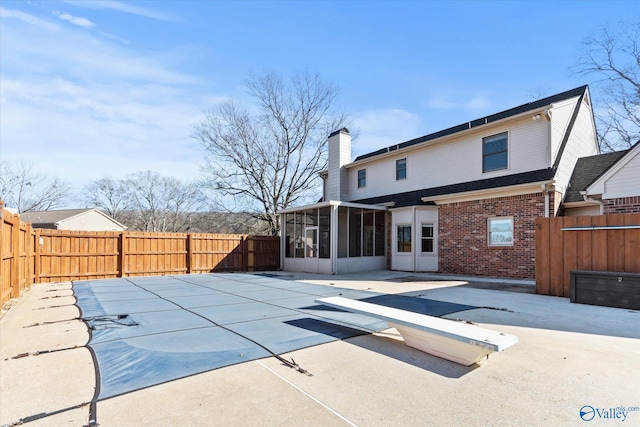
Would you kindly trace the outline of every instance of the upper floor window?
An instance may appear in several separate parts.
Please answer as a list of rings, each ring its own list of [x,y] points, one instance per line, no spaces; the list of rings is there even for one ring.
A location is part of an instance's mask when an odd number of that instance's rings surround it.
[[[483,172],[487,172],[504,169],[508,169],[508,132],[483,138]]]
[[[358,188],[361,188],[366,187],[366,169],[361,169],[357,171],[358,181]]]
[[[513,217],[497,217],[495,218],[489,218],[487,223],[488,229],[488,238],[489,246],[513,246]]]
[[[407,165],[406,160],[408,159],[404,158],[396,161],[396,180],[399,180],[406,179]]]

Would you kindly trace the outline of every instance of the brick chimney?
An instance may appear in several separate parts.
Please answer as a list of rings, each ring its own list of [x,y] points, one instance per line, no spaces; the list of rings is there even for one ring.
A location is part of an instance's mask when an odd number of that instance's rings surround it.
[[[347,128],[343,128],[330,134],[328,138],[328,163],[327,194],[327,200],[336,200],[345,201],[349,199],[348,182],[348,172],[343,166],[351,162],[351,137]]]

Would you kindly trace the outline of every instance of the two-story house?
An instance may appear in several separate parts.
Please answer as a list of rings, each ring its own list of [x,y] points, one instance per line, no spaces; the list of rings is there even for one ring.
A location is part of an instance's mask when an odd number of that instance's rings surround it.
[[[523,278],[533,278],[535,274],[535,217],[559,214],[577,159],[599,154],[588,87],[584,86],[360,156],[351,162],[351,140],[348,130],[342,128],[329,136],[328,170],[324,173],[324,192],[322,201],[316,204],[282,211],[282,267],[288,271],[303,271],[335,274],[388,268],[405,271],[436,271],[444,273]]]

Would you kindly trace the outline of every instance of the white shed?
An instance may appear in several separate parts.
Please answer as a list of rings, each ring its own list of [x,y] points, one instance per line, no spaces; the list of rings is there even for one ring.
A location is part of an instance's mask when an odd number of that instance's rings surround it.
[[[52,210],[48,211],[26,212],[20,214],[21,221],[31,223],[34,228],[47,229],[89,231],[124,231],[127,227],[95,208],[89,209]]]

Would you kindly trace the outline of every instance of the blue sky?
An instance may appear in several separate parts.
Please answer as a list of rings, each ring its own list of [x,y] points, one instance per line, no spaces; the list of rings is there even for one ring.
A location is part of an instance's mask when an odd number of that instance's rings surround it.
[[[596,77],[578,77],[571,72],[581,41],[604,25],[615,25],[640,18],[640,1],[529,1],[525,2],[347,1],[90,1],[0,1],[0,157],[11,162],[29,160],[40,172],[70,181],[78,189],[90,181],[105,176],[119,178],[130,172],[149,170],[186,180],[198,178],[203,153],[198,142],[190,137],[192,126],[202,118],[203,112],[228,97],[249,101],[243,85],[250,74],[271,70],[286,76],[303,71],[316,72],[342,89],[336,106],[350,115],[361,136],[354,142],[354,156],[427,134],[549,95],[594,82]],[[592,87],[593,101],[597,109],[597,87]]]

